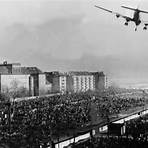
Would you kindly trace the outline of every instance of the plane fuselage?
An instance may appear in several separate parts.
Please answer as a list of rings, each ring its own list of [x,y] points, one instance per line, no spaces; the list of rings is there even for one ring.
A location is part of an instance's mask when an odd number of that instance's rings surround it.
[[[140,13],[138,9],[134,12],[133,19],[134,23],[135,21],[136,26],[140,25],[141,21],[140,18],[140,14],[138,13]]]

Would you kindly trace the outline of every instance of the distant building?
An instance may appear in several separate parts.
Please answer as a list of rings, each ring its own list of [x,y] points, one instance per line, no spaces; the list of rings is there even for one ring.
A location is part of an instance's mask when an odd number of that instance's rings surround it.
[[[56,72],[50,72],[45,74],[49,76],[47,77],[50,77],[50,81],[52,85],[52,87],[51,91],[54,93],[60,92],[63,93],[67,91],[67,74]]]
[[[104,90],[106,86],[106,80],[105,76],[103,72],[91,72],[83,71],[77,72],[79,71],[73,71],[65,73],[57,72],[59,71],[49,72],[43,72],[39,69],[36,67],[22,67],[20,63],[7,63],[6,61],[2,64],[0,64],[0,92],[6,93],[9,91],[17,90],[15,89],[17,88],[21,89],[25,88],[28,92],[27,96],[35,96],[44,95],[52,93],[56,93],[77,92],[85,92],[89,90],[96,91]]]
[[[81,92],[79,91],[85,92],[89,90],[95,91],[98,90],[104,90],[105,88],[105,76],[103,72],[70,72],[71,77],[72,75],[73,83],[73,91],[76,92]]]
[[[73,91],[76,92],[80,92],[80,91],[84,92],[90,90],[95,90],[95,79],[93,74],[89,72],[70,72],[71,77],[72,75],[73,83]]]
[[[39,74],[39,95],[46,95],[51,93],[51,91],[52,85],[50,75],[49,77],[48,73],[43,73]]]
[[[96,90],[104,90],[105,88],[105,76],[103,72],[72,72],[66,73],[54,72],[49,73],[49,74],[51,78],[52,88],[52,92],[62,92],[60,93],[69,92],[85,92],[89,90],[95,91]]]
[[[15,87],[20,88],[24,88],[28,90],[29,96],[38,96],[39,94],[39,74],[43,72],[42,71],[35,67],[21,67],[19,63],[15,63],[9,64],[6,62],[2,63],[4,64],[0,64],[0,92],[7,92],[8,90],[15,89]]]

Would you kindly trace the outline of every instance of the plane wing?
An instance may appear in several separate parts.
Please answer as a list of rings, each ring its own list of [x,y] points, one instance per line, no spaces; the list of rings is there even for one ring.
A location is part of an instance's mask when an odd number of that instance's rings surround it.
[[[120,6],[123,8],[125,8],[131,10],[136,11],[137,9],[125,6]]]
[[[130,9],[128,10],[138,11],[144,13],[148,13],[148,11],[141,10],[137,8],[137,9],[125,6],[120,6],[123,8]]]
[[[139,11],[143,13],[147,13],[148,15],[148,12],[147,11],[139,10]]]
[[[132,21],[133,19],[132,18],[121,14],[107,9],[96,5],[94,6],[96,7],[103,10],[116,15],[116,17],[121,17],[127,20],[128,21]]]
[[[104,10],[108,12],[113,13],[113,11],[107,9],[96,5],[94,6],[100,9]]]

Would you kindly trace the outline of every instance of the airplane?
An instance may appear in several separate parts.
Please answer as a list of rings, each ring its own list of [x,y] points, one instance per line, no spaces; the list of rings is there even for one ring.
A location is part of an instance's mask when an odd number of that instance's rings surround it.
[[[148,22],[147,23],[141,20],[140,17],[140,12],[143,13],[148,13],[147,11],[144,11],[137,8],[133,8],[125,6],[120,6],[123,8],[128,9],[134,11],[133,17],[129,17],[121,14],[119,13],[114,12],[105,8],[95,5],[95,7],[96,7],[103,10],[116,15],[117,18],[121,17],[125,19],[126,20],[125,25],[128,26],[128,24],[130,21],[135,23],[136,26],[135,31],[137,31],[137,27],[142,23],[144,24],[143,30],[147,30]]]

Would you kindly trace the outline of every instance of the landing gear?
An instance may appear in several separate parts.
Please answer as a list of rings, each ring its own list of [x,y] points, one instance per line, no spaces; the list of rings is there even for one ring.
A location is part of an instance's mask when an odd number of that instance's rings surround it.
[[[147,30],[147,28],[148,24],[144,24],[143,30]]]
[[[121,16],[118,14],[116,14],[116,17],[119,18]]]
[[[126,23],[124,25],[128,26],[128,22],[124,22]]]
[[[137,31],[137,27],[136,26],[135,31]]]
[[[147,28],[148,27],[144,26],[143,30],[147,30]]]

